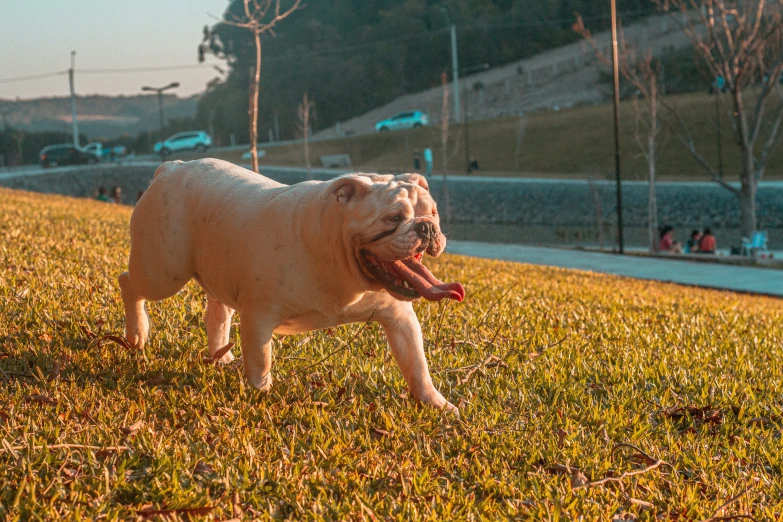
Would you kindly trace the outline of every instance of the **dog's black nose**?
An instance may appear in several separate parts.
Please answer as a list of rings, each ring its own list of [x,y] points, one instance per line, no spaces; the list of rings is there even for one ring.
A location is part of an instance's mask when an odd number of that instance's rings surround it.
[[[433,224],[427,221],[422,221],[414,225],[414,229],[419,237],[423,239],[429,238],[433,232]]]

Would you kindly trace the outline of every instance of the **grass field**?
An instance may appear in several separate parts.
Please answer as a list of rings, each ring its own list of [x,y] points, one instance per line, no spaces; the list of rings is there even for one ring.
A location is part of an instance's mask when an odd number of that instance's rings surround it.
[[[532,113],[528,116],[518,162],[514,160],[519,119],[512,118],[471,123],[469,127],[471,156],[476,158],[481,168],[475,175],[513,175],[602,179],[614,176],[613,122],[612,107],[606,104],[564,110]],[[339,140],[320,141],[312,144],[311,154],[314,166],[322,166],[318,160],[321,155],[349,153],[356,168],[370,171],[384,169],[409,172],[413,167],[413,153],[429,146],[434,150],[435,170],[441,169],[440,129],[431,127],[414,130],[365,135]],[[714,96],[697,93],[668,97],[690,125],[699,151],[718,169]],[[661,180],[709,180],[699,166],[673,136],[664,131],[661,136],[658,174]],[[624,102],[621,107],[622,135],[621,142],[623,171],[625,179],[647,179],[647,165],[633,137],[634,111],[631,102]],[[724,94],[721,101],[723,109],[721,114],[723,162],[727,180],[738,180],[740,159],[726,111],[730,103],[729,96]],[[268,148],[260,163],[272,165],[304,165],[302,145],[289,145]],[[449,166],[454,173],[463,172],[466,164],[464,143],[465,131],[463,125],[452,125]],[[779,146],[770,159],[765,179],[783,179],[783,154]],[[226,160],[248,163],[241,158],[242,151],[223,155]],[[182,159],[192,159],[195,154],[183,154]]]
[[[152,518],[366,520],[496,520],[506,518],[551,520],[729,520],[741,514],[760,521],[783,518],[783,395],[783,308],[777,300],[578,272],[448,256],[430,262],[437,275],[466,284],[465,303],[417,304],[432,373],[443,394],[461,408],[461,419],[412,404],[378,327],[357,325],[276,340],[273,390],[266,396],[246,386],[236,366],[220,367],[204,362],[203,293],[194,284],[169,301],[151,305],[152,338],[144,354],[121,345],[121,307],[116,279],[127,257],[129,209],[96,202],[0,190],[0,519],[20,520]]]

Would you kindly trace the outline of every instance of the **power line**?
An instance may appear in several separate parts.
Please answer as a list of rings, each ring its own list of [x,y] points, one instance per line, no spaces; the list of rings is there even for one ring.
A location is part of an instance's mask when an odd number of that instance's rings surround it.
[[[91,69],[78,69],[79,74],[100,74],[113,73],[111,74],[122,73],[153,72],[178,70],[211,68],[213,64],[192,64],[190,65],[156,66],[150,67],[117,68]]]
[[[52,72],[33,75],[24,76],[12,78],[8,78],[0,79],[0,84],[17,82],[37,79],[41,79],[50,77],[59,76],[67,74],[66,70],[62,71],[58,71]]]

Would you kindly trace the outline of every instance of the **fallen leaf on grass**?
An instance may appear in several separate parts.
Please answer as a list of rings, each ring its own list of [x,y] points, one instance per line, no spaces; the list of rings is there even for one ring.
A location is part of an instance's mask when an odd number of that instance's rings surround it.
[[[211,511],[215,509],[213,506],[207,506],[192,508],[178,508],[166,509],[168,508],[155,509],[150,505],[142,507],[140,510],[136,510],[136,514],[144,518],[149,518],[155,516],[161,516],[166,517],[170,515],[183,515],[188,516],[199,515],[203,516],[208,515]]]
[[[93,339],[97,338],[97,335],[84,325],[78,325],[87,337]]]
[[[35,394],[24,397],[24,401],[29,403],[32,402],[54,406],[57,405],[57,401],[46,395],[42,394]]]
[[[227,353],[232,349],[235,344],[234,342],[229,342],[228,344],[221,348],[217,351],[211,356],[206,356],[201,359],[204,363],[217,365],[223,357]]]
[[[51,381],[59,377],[61,369],[61,366],[59,361],[55,361],[52,369],[47,377],[47,381]]]
[[[580,470],[576,470],[571,476],[570,481],[572,488],[577,488],[583,486],[588,483],[588,480],[584,474]]]
[[[159,374],[146,380],[144,383],[147,386],[152,387],[170,383],[169,382],[168,378],[164,377],[163,372],[160,372]]]
[[[121,430],[124,434],[128,435],[132,435],[143,427],[144,422],[143,420],[139,420],[129,426],[125,427],[122,427]]]
[[[231,416],[239,414],[239,411],[231,408],[225,407],[218,407],[218,412],[223,414],[226,415]]]
[[[214,473],[215,471],[213,466],[202,461],[198,461],[194,468],[193,473],[196,474],[203,474]]]
[[[99,339],[100,344],[106,341],[110,341],[115,343],[121,346],[127,350],[134,350],[128,340],[121,336],[113,335],[105,335]]]
[[[325,407],[329,406],[329,403],[325,402],[318,401],[314,401],[312,404],[317,407]]]
[[[378,438],[387,437],[391,437],[392,435],[390,432],[382,429],[377,428],[373,428],[371,432],[371,436]]]

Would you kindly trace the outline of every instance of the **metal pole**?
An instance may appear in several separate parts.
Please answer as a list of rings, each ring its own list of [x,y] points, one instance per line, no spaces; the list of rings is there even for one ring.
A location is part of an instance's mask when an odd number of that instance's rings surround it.
[[[159,104],[159,133],[160,135],[159,140],[162,142],[164,139],[163,133],[164,127],[163,99],[163,89],[157,89],[158,98]]]
[[[624,253],[622,203],[621,168],[621,157],[619,137],[619,104],[620,100],[619,89],[619,73],[618,52],[617,29],[616,0],[611,0],[611,30],[612,42],[614,89],[614,130],[616,189],[617,211],[618,242],[619,252]]]
[[[451,42],[452,72],[453,81],[454,99],[454,116],[457,123],[460,119],[460,103],[459,98],[460,94],[459,89],[459,68],[458,61],[457,38],[456,25],[452,23],[450,28]]]
[[[465,142],[466,164],[466,173],[471,174],[470,144],[469,127],[469,109],[468,105],[469,101],[469,92],[466,88],[465,99],[465,112],[464,116],[465,126]]]
[[[75,57],[76,51],[71,51],[71,66],[68,72],[69,74],[70,97],[72,118],[72,124],[73,142],[74,146],[79,147],[79,137],[78,124],[76,114],[76,106],[74,82]]]

